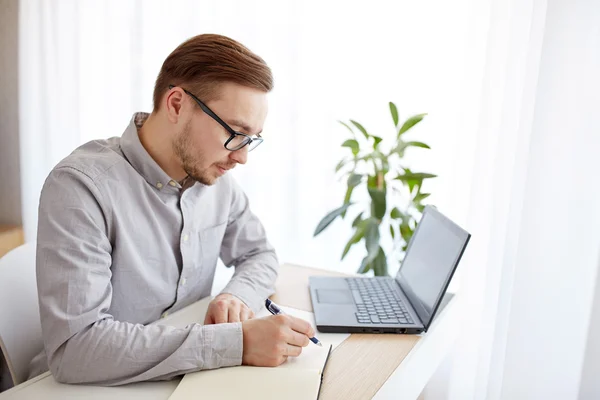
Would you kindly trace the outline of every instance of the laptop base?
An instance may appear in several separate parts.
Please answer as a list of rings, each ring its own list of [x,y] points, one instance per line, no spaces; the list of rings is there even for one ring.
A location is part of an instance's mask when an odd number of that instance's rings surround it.
[[[359,333],[392,334],[419,334],[423,332],[423,328],[419,328],[407,327],[407,328],[374,326],[337,326],[317,325],[317,331],[325,333]]]

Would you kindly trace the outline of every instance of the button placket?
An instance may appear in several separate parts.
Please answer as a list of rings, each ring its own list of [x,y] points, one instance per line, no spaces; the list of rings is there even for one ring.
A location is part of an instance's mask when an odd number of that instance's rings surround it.
[[[187,282],[187,277],[189,268],[190,256],[194,243],[189,239],[191,239],[190,235],[193,234],[193,220],[189,217],[189,213],[185,206],[186,193],[182,193],[180,201],[180,206],[183,223],[182,224],[183,229],[181,237],[180,247],[182,264],[181,269],[181,273],[179,283],[177,288],[178,298],[183,298]]]

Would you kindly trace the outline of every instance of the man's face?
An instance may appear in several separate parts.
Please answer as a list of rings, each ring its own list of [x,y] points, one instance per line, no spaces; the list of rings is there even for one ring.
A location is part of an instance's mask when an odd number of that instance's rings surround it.
[[[192,97],[186,95],[186,99],[194,107],[189,107],[191,114],[182,129],[177,134],[173,142],[174,152],[186,173],[193,179],[206,185],[211,185],[228,170],[239,164],[245,164],[247,160],[248,146],[235,151],[229,151],[223,146],[230,136],[228,131],[198,106]],[[217,115],[235,131],[251,135],[256,135],[261,132],[267,113],[267,94],[259,90],[231,83],[225,83],[220,86],[218,99],[204,103]]]

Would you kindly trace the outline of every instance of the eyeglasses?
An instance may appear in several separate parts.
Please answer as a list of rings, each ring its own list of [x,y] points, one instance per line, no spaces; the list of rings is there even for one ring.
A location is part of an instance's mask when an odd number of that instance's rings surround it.
[[[184,88],[180,88],[193,99],[194,99],[203,111],[221,125],[230,135],[228,139],[224,144],[225,148],[230,151],[235,151],[239,150],[248,144],[248,151],[254,150],[257,146],[263,142],[263,138],[259,137],[252,137],[243,133],[234,131],[233,129],[218,116],[205,104],[193,94]],[[174,85],[169,85],[169,90],[175,87]]]

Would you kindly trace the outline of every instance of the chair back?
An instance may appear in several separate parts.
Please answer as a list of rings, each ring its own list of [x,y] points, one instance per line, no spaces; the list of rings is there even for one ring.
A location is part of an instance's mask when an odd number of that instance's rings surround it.
[[[43,345],[38,298],[36,276],[36,242],[29,242],[14,249],[0,259],[0,347],[5,358],[12,379],[15,386],[27,380],[29,373],[29,365],[32,359],[43,349]]]

